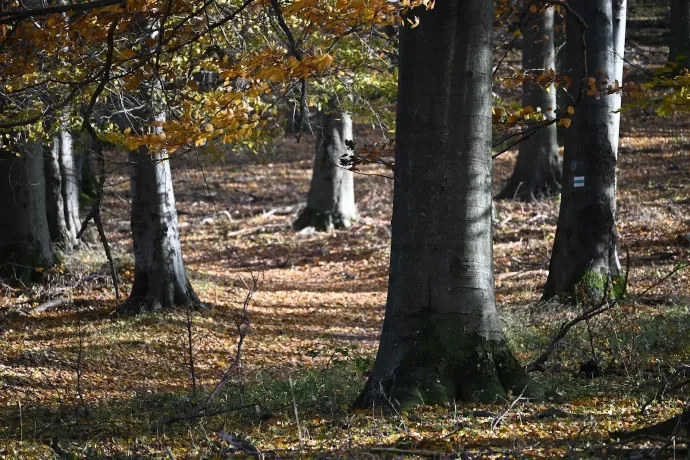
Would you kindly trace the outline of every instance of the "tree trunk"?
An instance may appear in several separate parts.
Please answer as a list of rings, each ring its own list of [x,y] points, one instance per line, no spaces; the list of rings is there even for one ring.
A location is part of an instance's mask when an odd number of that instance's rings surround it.
[[[348,154],[345,141],[352,140],[352,120],[350,114],[334,111],[323,115],[323,125],[316,140],[316,152],[310,188],[308,194],[307,205],[293,225],[295,229],[300,230],[306,227],[313,227],[318,231],[329,231],[334,228],[348,228],[357,217],[354,192],[354,178],[352,172],[341,167],[341,157]]]
[[[623,78],[625,47],[627,0],[613,0],[613,20],[614,74],[614,79],[622,88]],[[614,113],[611,114],[610,121],[610,129],[614,150],[617,157],[620,126],[620,115],[619,111],[622,105],[622,91],[609,96],[612,100]]]
[[[29,285],[35,268],[52,266],[56,260],[49,233],[46,208],[46,192],[43,151],[41,144],[34,142],[20,142],[18,151],[4,151],[0,152],[0,197],[3,214],[0,220],[0,277]]]
[[[627,0],[613,0],[613,7],[612,11],[613,17],[614,64],[615,74],[615,80],[621,88],[623,84],[623,75],[625,59],[625,45],[627,14]],[[611,113],[609,124],[611,141],[616,159],[618,155],[620,136],[620,123],[621,115],[619,111],[622,106],[622,91],[608,96],[613,99],[613,110]],[[612,273],[621,273],[621,268],[618,253],[618,245],[614,244],[610,258],[610,265]],[[618,231],[614,224],[614,236],[617,244],[618,239]],[[614,175],[614,190],[617,194],[617,175]],[[616,211],[616,203],[614,194],[614,214]]]
[[[606,278],[620,276],[620,268],[616,254],[617,234],[615,224],[616,196],[616,158],[618,129],[614,127],[620,117],[612,112],[617,109],[616,97],[587,95],[575,109],[570,128],[566,132],[562,197],[556,234],[544,296],[546,300],[561,294],[574,294],[576,286],[583,285],[589,297],[598,299],[602,296]],[[611,0],[571,0],[569,4],[580,14],[589,26],[586,36],[588,77],[597,78],[597,87],[603,91],[616,75],[615,61],[612,57],[614,44],[613,9]],[[578,63],[571,68],[573,94],[578,94],[583,83],[582,46],[580,39],[580,25],[569,14],[567,26],[567,51],[569,62]]]
[[[560,191],[561,171],[561,163],[558,151],[557,129],[555,124],[539,129],[535,135],[519,144],[519,152],[515,169],[507,184],[497,198],[502,199],[518,199],[526,202],[557,195]],[[533,19],[523,30],[522,68],[524,72],[536,77],[548,69],[554,69],[555,64],[554,53],[554,8],[548,8],[542,13],[536,14]],[[535,109],[540,107],[547,118],[553,118],[554,112],[546,112],[547,108],[557,109],[556,90],[552,84],[548,93],[542,87],[529,78],[523,84],[523,107],[531,106]],[[528,8],[533,3],[540,7],[540,1],[526,0],[524,7]]]
[[[46,196],[48,221],[51,239],[62,251],[69,251],[76,247],[78,242],[76,237],[81,225],[79,214],[78,173],[76,169],[73,151],[71,134],[66,131],[61,131],[53,137],[52,147],[46,151],[45,163],[46,173]]]
[[[69,235],[65,218],[64,205],[62,194],[62,177],[59,162],[59,150],[60,146],[59,137],[55,136],[53,139],[53,145],[45,149],[46,208],[50,237],[59,249],[71,247]]]
[[[419,28],[402,28],[396,135],[396,163],[389,286],[385,319],[377,357],[369,381],[355,404],[363,408],[378,404],[408,407],[421,403],[450,405],[459,400],[493,401],[506,396],[507,391],[543,398],[543,389],[530,381],[508,348],[496,308],[492,259],[491,192],[491,140],[492,2],[484,0],[449,0],[438,3],[429,11],[420,8],[411,13],[420,17]]]
[[[167,308],[202,305],[186,275],[182,255],[173,187],[169,161],[165,152],[152,153],[144,146],[130,153],[132,203],[131,216],[131,227],[135,259],[135,274],[131,294],[118,311],[127,314],[148,312]],[[164,120],[164,115],[160,115],[156,121]],[[153,132],[160,131],[161,127],[156,127]]]
[[[629,432],[617,432],[611,433],[611,437],[625,438],[654,436],[659,437],[667,437],[676,436],[680,437],[684,434],[690,433],[690,408],[686,408],[682,413],[674,417],[650,426],[642,428]]]
[[[690,0],[671,0],[670,33],[669,61],[676,62],[683,68],[690,68]],[[678,56],[682,56],[680,60]]]

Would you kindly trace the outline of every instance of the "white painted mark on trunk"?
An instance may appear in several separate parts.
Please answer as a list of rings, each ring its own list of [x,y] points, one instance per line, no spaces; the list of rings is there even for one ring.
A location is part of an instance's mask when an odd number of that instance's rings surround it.
[[[574,176],[573,186],[576,188],[583,187],[584,187],[585,183],[585,177],[583,176]]]

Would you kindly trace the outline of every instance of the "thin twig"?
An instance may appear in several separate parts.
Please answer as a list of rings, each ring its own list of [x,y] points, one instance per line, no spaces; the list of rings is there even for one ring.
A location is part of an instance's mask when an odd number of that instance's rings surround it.
[[[518,397],[513,400],[509,407],[493,419],[491,423],[491,427],[492,431],[496,429],[501,423],[501,422],[512,409],[518,402],[526,398],[523,398],[524,392],[527,388],[527,385],[525,387]]]
[[[557,332],[547,346],[545,351],[536,359],[525,367],[525,371],[530,373],[541,369],[544,364],[555,350],[558,343],[562,338],[566,336],[569,330],[576,325],[591,318],[607,311],[615,307],[618,301],[616,298],[610,299],[609,295],[610,291],[609,286],[608,278],[601,300],[585,310],[582,314],[562,324]],[[624,293],[627,286],[624,286]]]
[[[296,424],[297,426],[298,438],[300,446],[300,453],[304,447],[303,443],[303,439],[301,426],[299,418],[298,409],[295,396],[294,390],[294,386],[292,377],[289,373],[288,378],[292,400],[293,409],[295,417]]]
[[[190,372],[191,376],[192,390],[193,395],[196,396],[197,391],[196,380],[196,374],[195,369],[193,348],[192,325],[192,318],[191,305],[186,312],[186,322],[188,345],[188,355]]]
[[[101,217],[101,207],[105,177],[105,159],[102,145],[97,133],[90,121],[91,114],[98,98],[102,93],[106,85],[110,80],[110,75],[112,67],[114,51],[114,34],[119,22],[119,18],[112,22],[109,28],[106,40],[108,47],[102,76],[98,86],[91,97],[89,104],[82,112],[83,123],[81,128],[88,132],[96,148],[100,169],[98,188],[92,209],[84,221],[77,235],[77,239],[80,239],[87,227],[90,219],[93,219],[98,231],[99,237],[104,249],[110,268],[116,299],[120,300],[119,284],[116,269],[107,238],[104,229]]]
[[[647,288],[638,296],[643,296],[664,282],[672,276],[682,270],[688,268],[688,264],[682,263],[678,263],[674,269],[658,281]]]
[[[76,387],[77,395],[81,404],[85,417],[89,417],[89,412],[84,399],[82,386],[83,368],[84,335],[81,321],[81,317],[77,312],[77,323],[79,341],[76,368],[76,378],[77,376]]]

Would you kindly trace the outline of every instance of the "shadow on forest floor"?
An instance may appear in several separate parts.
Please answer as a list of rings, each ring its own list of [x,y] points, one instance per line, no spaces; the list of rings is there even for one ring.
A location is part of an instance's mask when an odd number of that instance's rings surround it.
[[[619,170],[619,226],[621,246],[629,248],[631,261],[630,290],[634,295],[620,307],[575,329],[559,345],[540,380],[567,395],[564,411],[585,416],[536,420],[535,415],[547,407],[518,401],[507,413],[502,425],[492,428],[493,417],[475,417],[465,414],[479,408],[499,414],[511,407],[513,400],[483,407],[464,402],[453,408],[431,408],[383,417],[375,411],[350,411],[349,405],[363,386],[375,352],[386,300],[393,182],[371,174],[389,172],[369,166],[355,180],[360,219],[350,230],[321,234],[295,233],[289,227],[306,198],[314,144],[309,135],[299,144],[285,137],[268,157],[230,155],[223,161],[184,159],[173,162],[184,257],[195,289],[215,309],[194,314],[191,327],[196,384],[204,392],[213,387],[234,358],[237,336],[234,320],[242,305],[251,270],[262,282],[248,309],[252,327],[243,348],[243,366],[217,403],[218,410],[259,402],[253,407],[166,428],[160,421],[187,412],[192,405],[187,316],[183,310],[121,319],[111,314],[116,305],[104,258],[95,239],[65,264],[66,273],[47,273],[46,284],[0,296],[0,456],[45,458],[59,453],[47,446],[54,437],[62,450],[82,457],[169,457],[167,449],[177,457],[224,455],[230,447],[218,434],[222,427],[250,440],[271,456],[395,456],[395,450],[371,450],[376,446],[400,451],[510,453],[520,456],[596,455],[585,449],[607,439],[608,431],[648,424],[678,411],[687,395],[672,391],[662,404],[653,403],[645,416],[638,415],[642,404],[652,396],[662,380],[678,375],[677,364],[690,361],[690,274],[683,271],[659,283],[678,263],[690,260],[690,250],[680,238],[690,231],[690,159],[686,134],[689,123],[679,116],[664,121],[643,110],[623,117]],[[578,313],[560,305],[538,305],[548,265],[558,211],[558,200],[535,203],[499,202],[494,250],[498,300],[513,349],[522,363],[535,359],[565,320]],[[124,177],[110,177],[103,215],[125,295],[131,287],[133,264],[128,233],[129,185]],[[65,293],[91,303],[87,306],[58,308],[32,317],[7,313]],[[515,152],[509,152],[494,162],[494,193],[498,192],[514,166]],[[577,376],[580,365],[592,358],[592,346],[608,375],[590,381]],[[651,51],[631,44],[631,60]],[[359,135],[376,136],[365,127],[359,127]],[[509,55],[508,65],[517,65],[517,55]],[[640,38],[649,32],[644,21]]]

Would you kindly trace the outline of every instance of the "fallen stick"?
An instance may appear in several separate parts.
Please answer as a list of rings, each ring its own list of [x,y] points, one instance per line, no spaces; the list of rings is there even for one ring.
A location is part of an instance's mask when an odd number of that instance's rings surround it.
[[[76,306],[86,305],[90,302],[86,300],[76,300],[64,297],[52,299],[26,311],[25,312],[26,315],[31,315],[44,312],[51,309],[60,307],[66,305],[72,304]]]
[[[533,275],[547,275],[549,270],[539,269],[534,270],[521,271],[511,272],[506,272],[500,273],[496,275],[496,281],[503,281],[509,279],[516,278],[520,278],[527,277]]]
[[[369,448],[368,451],[375,453],[383,454],[402,455],[417,456],[424,457],[439,458],[443,458],[446,456],[443,452],[424,450],[412,450],[396,448]]]

